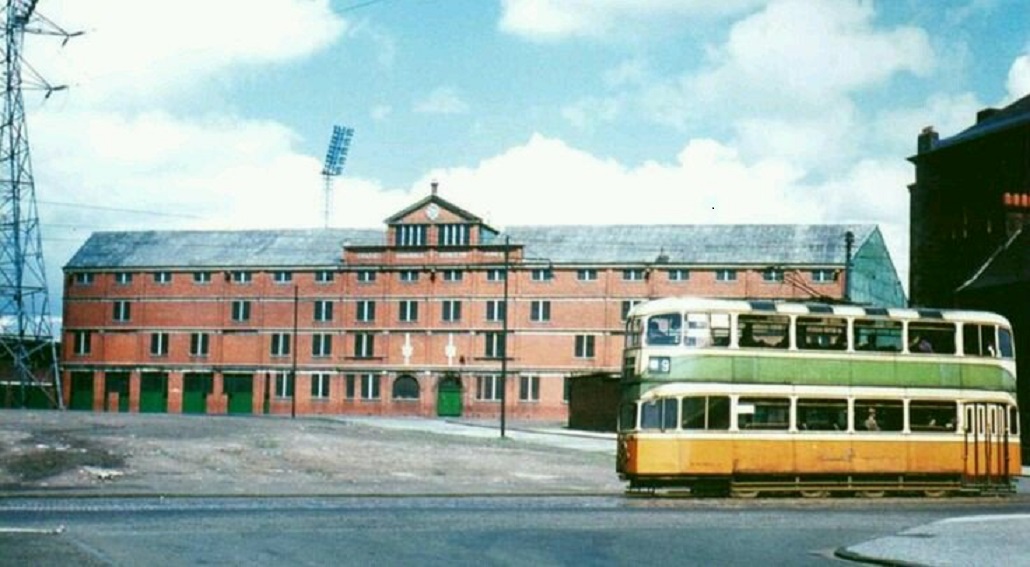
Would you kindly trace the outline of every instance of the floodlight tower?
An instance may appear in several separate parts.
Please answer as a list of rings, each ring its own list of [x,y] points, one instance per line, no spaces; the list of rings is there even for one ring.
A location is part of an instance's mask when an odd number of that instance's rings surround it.
[[[25,32],[63,37],[65,41],[77,34],[69,34],[34,11],[38,0],[5,0],[3,4],[4,105],[0,125],[0,382],[20,385],[21,404],[25,405],[31,388],[39,388],[50,402],[60,408],[64,407],[57,356],[51,323],[49,302],[22,93],[23,88],[43,89],[45,98],[64,87],[52,86],[40,77],[22,57]],[[23,79],[23,65],[27,75]]]
[[[329,227],[332,198],[332,191],[333,179],[341,174],[345,163],[354,130],[350,128],[338,125],[334,125],[323,169],[321,173],[324,180],[325,201],[324,208],[324,218],[325,228]]]

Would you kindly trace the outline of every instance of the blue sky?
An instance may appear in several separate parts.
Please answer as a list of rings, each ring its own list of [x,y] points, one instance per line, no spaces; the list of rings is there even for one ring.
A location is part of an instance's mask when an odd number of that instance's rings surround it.
[[[49,98],[27,91],[26,103],[51,295],[60,295],[60,269],[92,231],[320,227],[323,223],[321,167],[333,123],[357,130],[344,172],[335,184],[332,226],[371,227],[428,192],[430,180],[439,180],[441,195],[495,225],[633,223],[874,223],[881,226],[903,281],[907,279],[908,184],[915,180],[909,157],[920,129],[931,124],[946,137],[968,127],[982,107],[1003,105],[1030,93],[1030,11],[1022,0],[421,0],[147,0],[42,0],[37,10],[67,29],[87,32],[62,47],[52,38],[29,38],[25,57],[53,83],[72,87]]]

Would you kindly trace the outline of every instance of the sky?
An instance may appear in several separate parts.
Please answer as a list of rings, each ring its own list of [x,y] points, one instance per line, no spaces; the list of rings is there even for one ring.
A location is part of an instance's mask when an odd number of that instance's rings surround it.
[[[356,130],[342,175],[334,180],[330,226],[382,229],[384,219],[429,194],[431,181],[438,181],[440,195],[498,228],[524,224],[869,223],[880,226],[902,281],[908,279],[908,194],[917,134],[928,125],[947,137],[973,125],[978,109],[1005,105],[1030,93],[1030,7],[1020,0],[311,0],[41,0],[36,11],[70,32],[85,32],[63,44],[58,37],[27,36],[24,57],[50,84],[69,86],[49,97],[29,89],[24,95],[50,295],[60,311],[61,269],[94,231],[316,228],[324,226],[323,162],[334,123]]]

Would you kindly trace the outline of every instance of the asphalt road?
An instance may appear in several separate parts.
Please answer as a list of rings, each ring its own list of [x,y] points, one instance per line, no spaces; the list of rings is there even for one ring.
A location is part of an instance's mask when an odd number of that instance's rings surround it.
[[[1030,513],[1030,499],[881,500],[833,499],[813,501],[770,499],[757,501],[648,499],[613,497],[403,497],[159,499],[9,499],[0,501],[0,565],[195,565],[199,564],[298,565],[728,565],[821,565],[846,563],[833,555],[838,548],[896,534],[912,527],[956,516]],[[980,565],[1012,565],[1014,558],[985,555]]]

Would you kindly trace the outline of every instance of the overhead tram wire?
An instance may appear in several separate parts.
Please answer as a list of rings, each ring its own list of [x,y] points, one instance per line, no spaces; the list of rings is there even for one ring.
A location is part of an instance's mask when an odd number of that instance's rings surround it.
[[[37,203],[63,207],[79,208],[95,210],[104,210],[113,212],[117,212],[141,214],[156,216],[174,217],[179,218],[200,219],[204,217],[198,215],[193,215],[181,213],[171,213],[153,210],[137,209],[96,205],[90,205],[81,203],[41,200],[37,200]]]

